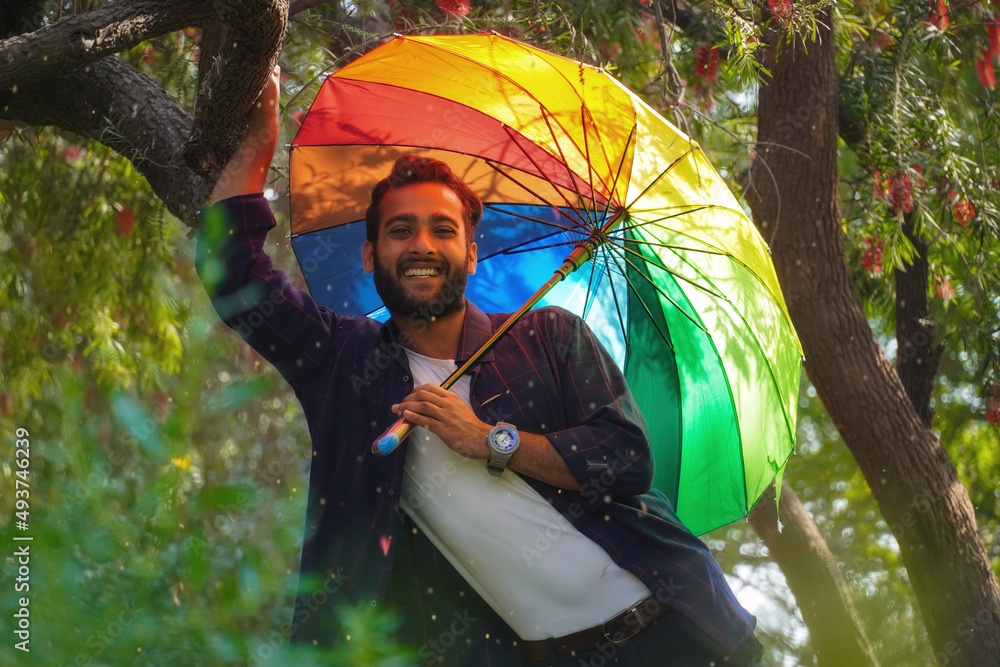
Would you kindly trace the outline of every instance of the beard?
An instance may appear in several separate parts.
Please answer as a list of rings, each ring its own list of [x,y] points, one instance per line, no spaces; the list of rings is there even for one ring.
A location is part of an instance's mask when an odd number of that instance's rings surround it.
[[[404,317],[414,320],[432,321],[458,312],[464,306],[464,294],[467,284],[468,272],[463,270],[468,264],[469,253],[467,249],[465,266],[452,268],[447,259],[442,258],[436,262],[429,262],[401,259],[391,269],[380,262],[376,251],[373,258],[375,267],[373,275],[375,287],[385,306],[393,317]],[[422,268],[436,268],[445,278],[444,283],[436,293],[425,296],[411,296],[400,283],[407,269],[414,266]]]

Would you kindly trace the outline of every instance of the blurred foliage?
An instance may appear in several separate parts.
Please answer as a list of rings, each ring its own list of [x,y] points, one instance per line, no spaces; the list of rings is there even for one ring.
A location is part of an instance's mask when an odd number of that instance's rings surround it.
[[[333,656],[290,646],[283,631],[297,587],[309,458],[309,436],[295,397],[275,372],[218,322],[192,269],[193,242],[125,159],[72,136],[19,124],[0,126],[0,473],[0,538],[9,546],[15,533],[13,431],[20,426],[30,431],[32,664],[409,665],[414,653],[389,642],[394,620],[378,607],[344,610],[353,640]],[[893,272],[905,263],[911,249],[901,233],[902,207],[890,191],[891,179],[906,176],[920,232],[930,243],[932,315],[945,346],[934,393],[935,427],[968,487],[990,556],[1000,563],[1000,435],[984,418],[1000,376],[998,229],[998,94],[978,81],[975,59],[987,45],[987,3],[954,5],[946,23],[933,3],[910,0],[895,5],[866,1],[834,4],[842,120],[841,199],[846,248],[857,292],[890,358],[895,354]],[[484,1],[368,0],[321,5],[292,17],[282,57],[284,139],[290,139],[324,75],[396,32],[461,32],[493,30],[608,68],[701,142],[736,192],[756,153],[755,89],[768,75],[754,60],[763,30],[777,30],[786,38],[815,30],[814,4],[782,2],[694,2],[686,31],[658,24],[655,0]],[[852,459],[807,381],[802,384],[798,453],[786,474],[840,563],[882,664],[925,665],[929,652],[895,541]],[[705,537],[746,603],[760,618],[761,635],[774,664],[814,665],[807,633],[782,576],[749,526],[734,523]],[[122,56],[161,83],[189,113],[194,105],[199,31],[191,29],[155,38]],[[284,156],[277,156],[269,193],[279,214],[287,204]],[[782,122],[805,123],[827,93],[811,92]],[[288,241],[275,233],[267,250],[298,281]],[[105,3],[46,2],[50,21]],[[18,569],[9,549],[4,555],[0,589],[11,590]],[[8,641],[0,645],[0,664],[26,664]],[[17,599],[0,595],[0,616],[11,618]]]

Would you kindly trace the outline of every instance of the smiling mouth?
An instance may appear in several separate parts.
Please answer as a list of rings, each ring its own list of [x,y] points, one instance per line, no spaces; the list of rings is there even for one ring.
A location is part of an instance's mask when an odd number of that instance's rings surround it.
[[[441,271],[435,268],[409,268],[404,273],[404,277],[424,278],[428,278],[437,276],[441,274]]]

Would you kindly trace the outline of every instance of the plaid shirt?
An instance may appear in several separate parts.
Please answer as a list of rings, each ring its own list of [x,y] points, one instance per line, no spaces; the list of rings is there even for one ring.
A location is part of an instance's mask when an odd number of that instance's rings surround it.
[[[413,381],[395,326],[363,317],[342,317],[316,304],[309,294],[295,288],[264,252],[265,237],[275,223],[266,200],[260,194],[230,198],[201,212],[196,266],[220,317],[284,375],[301,403],[313,443],[306,531],[301,562],[302,581],[291,628],[295,639],[333,645],[339,636],[336,608],[365,599],[373,605],[404,597],[399,591],[417,581],[420,590],[444,587],[437,600],[452,595],[451,605],[469,605],[474,593],[466,593],[447,562],[411,526],[399,506],[406,442],[384,459],[371,454],[371,443],[397,418],[388,409],[412,391]],[[664,494],[651,489],[652,463],[645,425],[620,371],[579,317],[554,307],[529,312],[470,369],[472,409],[487,424],[506,420],[526,432],[545,434],[582,486],[579,492],[561,490],[524,475],[524,479],[583,534],[603,548],[619,566],[634,574],[664,603],[682,613],[731,652],[752,634],[755,619],[739,605],[708,548],[681,524]],[[485,626],[467,630],[456,644],[470,651],[485,645],[483,664],[517,664],[508,647],[517,638],[477,603],[473,616]],[[506,315],[486,315],[469,302],[456,360],[461,365],[505,319]],[[446,605],[433,615],[453,634],[468,621]],[[423,644],[421,658],[437,661],[442,649]],[[426,598],[411,602],[426,621],[430,614]],[[522,548],[525,553],[544,548],[544,541]],[[439,637],[434,626],[426,626],[423,637]],[[472,664],[458,657],[454,664]]]

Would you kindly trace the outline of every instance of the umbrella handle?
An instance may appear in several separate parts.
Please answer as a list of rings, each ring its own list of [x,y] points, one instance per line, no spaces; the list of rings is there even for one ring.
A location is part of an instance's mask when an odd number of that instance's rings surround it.
[[[403,418],[399,418],[394,424],[384,431],[382,435],[373,442],[372,449],[373,454],[380,457],[388,455],[397,448],[400,443],[407,438],[414,427],[412,423],[407,421]]]

